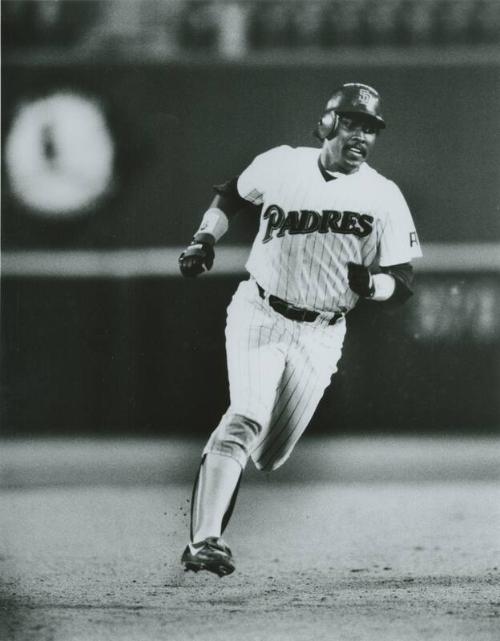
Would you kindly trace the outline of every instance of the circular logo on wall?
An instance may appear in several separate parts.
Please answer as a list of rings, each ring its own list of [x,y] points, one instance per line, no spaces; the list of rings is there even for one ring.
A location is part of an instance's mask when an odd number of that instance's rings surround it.
[[[115,151],[113,141],[101,106],[97,100],[71,92],[60,92],[19,105],[4,145],[4,156],[7,178],[12,192],[18,201],[37,214],[58,218],[71,217],[89,212],[108,192],[113,180]]]

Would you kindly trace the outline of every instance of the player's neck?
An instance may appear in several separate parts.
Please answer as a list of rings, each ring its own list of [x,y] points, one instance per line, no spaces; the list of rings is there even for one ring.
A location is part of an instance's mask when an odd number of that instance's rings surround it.
[[[326,171],[334,173],[341,173],[347,175],[353,174],[358,172],[361,166],[361,165],[351,168],[347,168],[343,165],[342,165],[338,159],[332,156],[327,147],[322,147],[320,154],[320,162],[322,166]]]

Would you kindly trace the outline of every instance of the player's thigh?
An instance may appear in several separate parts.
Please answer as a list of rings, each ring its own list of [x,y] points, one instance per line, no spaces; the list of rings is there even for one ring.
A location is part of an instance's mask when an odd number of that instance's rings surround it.
[[[263,469],[275,469],[287,459],[296,443],[307,427],[337,367],[341,354],[345,328],[339,326],[336,331],[308,331],[316,328],[309,327],[294,348],[290,351],[284,372],[279,385],[272,417],[267,429],[262,433],[253,455],[257,465]]]
[[[242,283],[229,308],[226,330],[226,346],[231,405],[231,412],[244,415],[258,421],[262,426],[268,423],[270,418],[280,380],[285,366],[285,357],[282,343],[284,332],[279,318],[273,317],[248,285],[253,283]]]
[[[276,396],[274,408],[268,426],[262,433],[252,455],[258,467],[264,470],[270,470],[275,469],[287,459],[296,443],[308,425],[321,398],[328,381],[317,379],[313,367],[300,367],[296,368],[289,365],[285,369]]]

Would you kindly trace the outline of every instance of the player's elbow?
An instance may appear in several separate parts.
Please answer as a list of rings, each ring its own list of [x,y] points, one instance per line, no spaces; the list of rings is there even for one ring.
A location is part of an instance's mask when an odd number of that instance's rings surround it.
[[[385,301],[385,304],[392,307],[398,307],[406,303],[413,295],[414,272],[411,263],[405,263],[403,264],[380,268],[382,272],[390,275],[394,278],[395,284],[394,292],[392,294],[390,298]]]
[[[402,305],[408,301],[413,295],[413,289],[400,281],[396,279],[396,283],[395,290],[393,294],[389,300],[392,304],[398,306]]]

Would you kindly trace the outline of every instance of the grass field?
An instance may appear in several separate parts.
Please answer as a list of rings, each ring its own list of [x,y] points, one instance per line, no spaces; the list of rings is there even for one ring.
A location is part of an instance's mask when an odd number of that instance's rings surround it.
[[[191,485],[200,443],[124,441],[12,441],[2,443],[0,502],[2,521],[0,557],[2,608],[0,635],[1,641],[147,641],[200,639],[210,641],[248,640],[437,641],[495,641],[500,638],[500,446],[497,439],[363,439],[304,440],[290,462],[274,475],[262,476],[249,469],[226,537],[235,554],[238,569],[231,577],[185,574],[178,563],[188,532]]]

